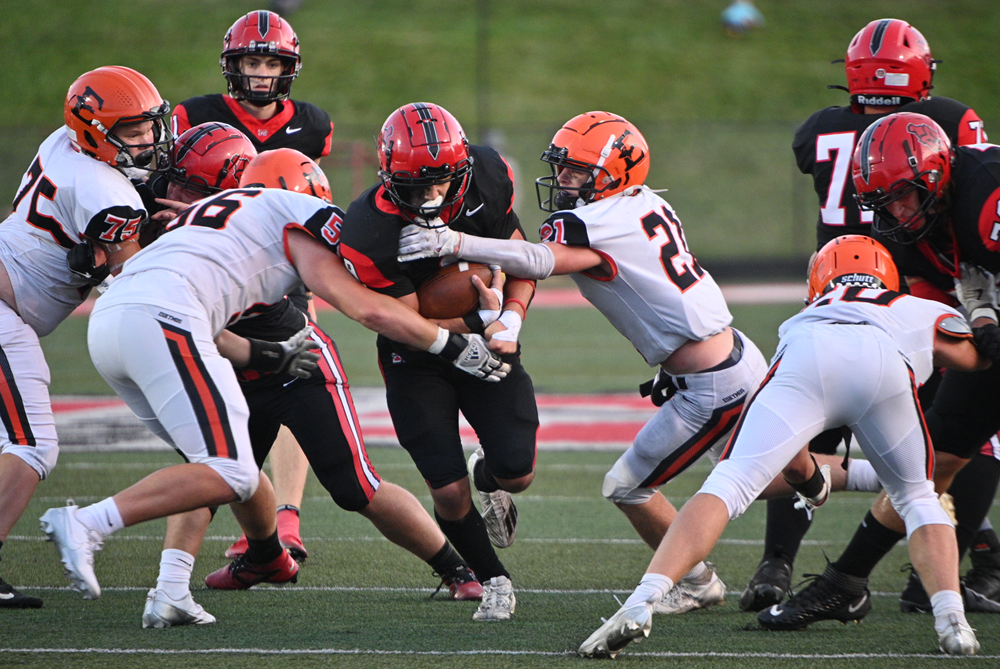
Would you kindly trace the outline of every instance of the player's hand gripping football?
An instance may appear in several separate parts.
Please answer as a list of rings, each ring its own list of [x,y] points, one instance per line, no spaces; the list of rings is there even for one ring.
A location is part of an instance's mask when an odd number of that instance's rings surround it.
[[[415,224],[411,224],[404,227],[401,233],[399,244],[399,254],[397,258],[399,262],[408,262],[425,258],[449,256],[457,256],[461,243],[461,234],[445,226],[429,228]]]
[[[446,338],[444,346],[438,354],[449,361],[461,370],[489,382],[498,382],[507,376],[510,370],[510,365],[503,362],[488,349],[487,343],[482,336],[474,334],[467,335],[452,333],[441,330]]]

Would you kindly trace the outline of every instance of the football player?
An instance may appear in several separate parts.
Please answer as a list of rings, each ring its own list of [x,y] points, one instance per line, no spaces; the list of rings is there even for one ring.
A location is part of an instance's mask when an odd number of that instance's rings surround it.
[[[515,540],[517,512],[510,494],[525,490],[533,480],[538,419],[531,379],[520,363],[518,333],[534,291],[534,283],[509,276],[498,299],[486,309],[440,323],[449,331],[484,333],[512,372],[497,385],[471,384],[435,359],[389,335],[377,338],[379,363],[386,382],[388,406],[399,441],[409,453],[429,486],[439,526],[482,582],[484,593],[474,621],[509,620],[517,604],[509,574],[493,547],[507,547]],[[367,191],[351,204],[341,230],[340,252],[348,267],[365,286],[417,309],[416,287],[441,267],[437,259],[406,263],[397,262],[400,229],[411,223],[431,227],[447,225],[497,239],[525,238],[513,207],[514,187],[510,167],[492,148],[469,145],[459,122],[447,110],[428,102],[402,105],[387,118],[377,139],[381,183]],[[459,432],[459,410],[476,431],[481,445],[466,464]],[[482,517],[473,504],[469,479],[471,474],[483,509]],[[492,291],[478,282],[481,293]]]
[[[891,253],[901,274],[912,287],[923,281],[944,292],[961,276],[960,260],[993,273],[1000,271],[1000,245],[991,235],[1000,223],[995,223],[1000,199],[1000,147],[986,144],[952,148],[945,132],[930,117],[904,112],[880,118],[862,134],[853,158],[852,175],[862,209],[874,212],[873,231]],[[783,630],[793,619],[800,628],[819,620],[837,618],[867,592],[867,579],[874,567],[905,534],[902,521],[881,494],[843,553],[818,580],[780,606],[761,611],[758,618],[765,627]],[[994,403],[1000,388],[1000,365],[974,374],[946,372],[925,417],[935,451],[934,481],[939,493],[948,489],[957,473],[1000,428],[1000,415]],[[982,566],[976,584],[967,580],[963,589],[967,611],[1000,612],[996,591],[1000,585],[1000,564]],[[956,507],[958,555],[964,555],[990,506],[996,486],[994,482],[969,504]],[[984,292],[985,306],[970,315],[978,347],[995,361],[1000,353],[1000,339],[995,323],[995,290]],[[913,576],[901,598],[902,609],[928,611],[931,606],[917,576]],[[978,458],[974,470],[995,465],[995,458]]]
[[[64,106],[65,125],[45,139],[21,182],[11,214],[0,228],[0,305],[3,402],[0,411],[5,428],[0,435],[0,547],[23,512],[41,479],[48,477],[57,461],[58,447],[48,391],[50,375],[39,342],[83,302],[95,280],[92,258],[96,248],[107,255],[112,265],[119,265],[136,250],[135,235],[147,212],[128,178],[167,168],[171,137],[167,123],[170,107],[145,76],[126,67],[102,67],[80,76],[69,88]],[[21,594],[0,578],[0,608],[41,608],[42,600]],[[70,270],[69,256],[82,258],[80,275]]]
[[[274,305],[258,305],[227,328],[232,333],[260,341],[277,343],[293,337],[307,322],[324,361],[308,380],[289,374],[247,369],[236,371],[250,411],[248,422],[251,444],[258,466],[262,465],[282,424],[289,426],[293,436],[304,444],[308,459],[321,482],[340,507],[361,512],[380,528],[391,528],[394,516],[383,502],[399,495],[392,484],[382,480],[380,504],[369,505],[374,488],[367,479],[380,480],[368,461],[347,382],[335,344],[308,314],[304,304],[295,302],[296,292]],[[251,144],[238,130],[224,124],[208,123],[190,129],[176,139],[165,189],[170,200],[189,203],[238,185],[247,163],[257,155]],[[203,624],[215,620],[191,598],[190,579],[195,558],[212,517],[211,510],[201,509],[169,517],[157,586],[149,592],[143,616],[143,626],[160,628],[189,624]],[[306,156],[289,148],[266,153],[251,172],[254,187],[275,187],[312,194],[330,203],[330,191],[322,171]],[[433,524],[439,548],[432,556],[421,555],[449,586],[449,595],[460,600],[480,598],[481,585]],[[255,577],[247,571],[245,549],[232,564],[209,576],[206,582],[212,588],[241,589],[255,585]],[[423,546],[419,524],[403,545]],[[411,513],[412,499],[401,495],[400,504]],[[269,485],[263,472],[261,485]],[[282,532],[278,513],[279,542]]]
[[[752,342],[729,326],[732,319],[718,286],[688,250],[678,217],[669,204],[644,185],[649,167],[649,148],[638,129],[622,117],[605,112],[590,112],[571,119],[558,131],[542,157],[554,173],[536,180],[540,208],[553,213],[540,228],[541,244],[484,239],[445,227],[430,229],[408,226],[400,240],[401,259],[455,255],[464,259],[495,263],[521,277],[544,278],[552,274],[570,274],[583,293],[659,372],[646,392],[660,409],[605,477],[602,493],[622,510],[644,541],[655,551],[677,511],[658,489],[707,452],[715,458],[746,401],[766,372],[765,360]],[[679,613],[723,603],[726,587],[710,565],[699,562],[656,607],[658,613]],[[846,480],[842,469],[833,470],[834,480],[827,481],[834,460],[826,456],[822,466],[808,462],[802,476],[803,496],[821,503],[832,488],[842,490]],[[778,480],[767,494],[792,494],[798,489]]]
[[[966,619],[959,587],[956,542],[949,516],[940,503],[931,480],[934,458],[916,397],[917,388],[938,365],[971,372],[991,364],[974,347],[969,325],[959,312],[940,303],[900,294],[898,276],[889,253],[871,238],[851,235],[831,240],[817,255],[810,274],[809,306],[781,326],[779,345],[766,378],[745,409],[719,461],[698,493],[688,501],[672,523],[638,587],[615,614],[580,646],[579,653],[589,657],[613,657],[627,644],[650,634],[652,606],[691,566],[708,555],[730,519],[738,517],[788,463],[802,456],[810,439],[826,429],[849,425],[878,474],[892,505],[905,520],[911,559],[931,595],[939,647],[950,655],[974,655],[980,646]],[[836,619],[846,621],[860,618],[872,607],[866,590],[846,609],[837,610]],[[787,618],[785,630],[803,627],[805,620]],[[851,577],[840,575],[833,582],[850,584]]]
[[[317,162],[330,153],[333,125],[327,113],[314,105],[290,99],[290,89],[301,68],[300,45],[298,38],[288,21],[273,12],[260,10],[251,12],[237,20],[225,34],[220,62],[228,87],[228,95],[214,94],[191,98],[177,105],[173,115],[174,133],[179,135],[194,125],[210,122],[223,122],[236,128],[249,137],[258,152],[284,148],[295,149]],[[303,452],[287,429],[281,429],[270,457],[272,473],[279,506],[278,519],[280,540],[298,561],[306,560],[308,553],[300,536],[300,509],[308,468]],[[226,552],[227,557],[234,558],[247,550],[246,536],[241,536]],[[299,288],[292,297],[299,306],[310,304],[305,289]],[[310,314],[314,320],[316,315],[313,309]]]
[[[308,327],[283,344],[243,339],[225,331],[234,318],[261,304],[277,304],[302,280],[347,316],[411,346],[445,358],[469,374],[488,381],[499,382],[510,368],[488,352],[480,335],[453,334],[433,324],[397,301],[365,289],[349,274],[333,249],[342,211],[311,195],[271,187],[223,191],[196,204],[168,224],[168,232],[134,256],[102,297],[91,316],[88,342],[96,368],[143,422],[182,453],[186,463],[159,470],[124,491],[85,508],[70,506],[50,509],[42,516],[42,528],[56,544],[74,588],[92,600],[101,594],[92,562],[104,539],[124,526],[230,502],[250,542],[245,558],[208,578],[223,587],[295,580],[298,567],[278,541],[273,492],[262,482],[250,439],[248,406],[233,366],[278,372],[303,349]],[[367,498],[359,504],[387,536],[428,560],[445,547],[444,538],[417,500],[402,488],[381,483],[349,436],[345,439],[361,489],[348,494]],[[267,153],[250,162],[243,179],[275,187],[279,177],[268,172]],[[308,175],[297,161],[298,174],[287,174],[287,180],[297,183]],[[386,508],[394,515],[382,522]],[[252,176],[256,164],[264,174]]]
[[[819,199],[817,227],[817,249],[835,237],[846,234],[870,235],[873,212],[858,209],[849,167],[858,135],[874,122],[897,110],[922,113],[936,120],[956,146],[987,141],[982,121],[973,109],[954,100],[930,95],[937,64],[925,39],[914,27],[896,18],[872,21],[854,36],[847,49],[845,67],[850,105],[829,107],[816,112],[797,129],[792,147],[800,171],[811,176]],[[769,499],[763,558],[738,602],[742,611],[759,611],[782,601],[791,589],[794,558],[811,523],[811,515],[794,508],[792,499]],[[839,431],[821,434],[809,445],[812,452],[834,454],[843,438]],[[926,284],[910,286],[912,293],[955,306],[954,298]],[[860,477],[850,482],[850,489],[877,491],[877,479]],[[956,492],[958,506],[975,485],[971,482]],[[927,399],[936,385],[937,374],[922,392],[922,399]],[[1000,472],[997,463],[986,466]]]

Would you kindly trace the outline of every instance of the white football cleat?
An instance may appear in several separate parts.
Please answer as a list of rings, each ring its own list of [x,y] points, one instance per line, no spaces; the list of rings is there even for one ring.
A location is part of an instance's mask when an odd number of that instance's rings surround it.
[[[77,517],[78,508],[74,503],[63,507],[49,509],[40,519],[41,529],[55,545],[60,554],[66,575],[70,578],[73,590],[83,593],[84,599],[90,600],[100,598],[101,590],[94,571],[94,553],[102,549],[103,544],[99,535],[86,527]]]
[[[498,548],[505,548],[511,546],[514,542],[517,530],[517,521],[518,513],[510,493],[503,490],[488,493],[477,490],[482,509],[481,514],[486,525],[491,543]],[[471,455],[468,462],[468,468],[470,477],[475,487],[474,469],[477,462],[484,457],[482,448],[478,448]]]
[[[628,608],[623,606],[609,619],[589,637],[582,643],[577,652],[581,656],[591,658],[615,658],[622,649],[633,641],[638,642],[649,635],[651,629],[652,613],[651,606],[645,602]]]
[[[216,622],[216,618],[207,612],[198,604],[194,601],[190,592],[180,600],[173,600],[164,590],[150,589],[148,593],[142,618],[143,628],[153,628],[160,629],[177,626],[193,624],[211,624]]]
[[[726,586],[716,573],[714,564],[706,563],[708,571],[696,579],[681,578],[678,582],[653,608],[653,612],[659,614],[681,614],[692,610],[720,605],[724,605],[725,601]]]
[[[938,633],[939,649],[950,655],[974,655],[979,652],[980,646],[973,629],[965,622],[960,622],[956,614],[949,614],[949,621],[945,630]]]
[[[481,603],[473,616],[473,621],[502,621],[509,620],[515,611],[516,599],[510,579],[504,576],[496,576],[482,583],[483,590]]]

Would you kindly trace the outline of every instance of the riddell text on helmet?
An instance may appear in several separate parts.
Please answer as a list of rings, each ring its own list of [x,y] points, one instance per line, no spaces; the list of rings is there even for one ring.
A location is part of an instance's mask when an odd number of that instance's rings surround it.
[[[902,98],[898,96],[875,96],[857,95],[857,103],[862,105],[879,106],[899,106],[903,104]]]

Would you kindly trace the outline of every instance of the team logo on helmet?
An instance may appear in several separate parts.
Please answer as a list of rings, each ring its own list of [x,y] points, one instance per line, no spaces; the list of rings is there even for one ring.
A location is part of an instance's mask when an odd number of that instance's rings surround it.
[[[84,92],[76,96],[75,114],[79,117],[79,110],[84,109],[92,113],[96,111],[104,108],[104,101],[102,97],[95,92],[90,86],[87,86]],[[97,110],[88,103],[93,100],[97,103]]]
[[[918,142],[933,151],[942,151],[944,147],[938,135],[929,125],[921,123],[909,123],[906,128],[908,132],[912,134]]]

